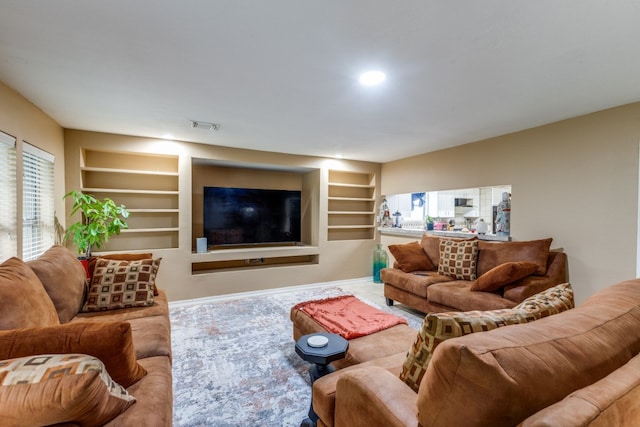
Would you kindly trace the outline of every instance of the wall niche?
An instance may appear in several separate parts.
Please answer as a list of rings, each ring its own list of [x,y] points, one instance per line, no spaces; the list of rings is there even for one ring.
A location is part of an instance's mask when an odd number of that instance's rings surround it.
[[[219,187],[276,190],[292,190],[301,192],[301,245],[318,245],[317,238],[317,221],[319,206],[319,192],[320,170],[310,168],[294,168],[285,166],[239,163],[208,159],[192,158],[192,250],[195,251],[197,238],[204,236],[204,187]],[[235,248],[221,245],[220,250]],[[217,250],[211,246],[208,250]],[[267,246],[278,246],[278,243]]]

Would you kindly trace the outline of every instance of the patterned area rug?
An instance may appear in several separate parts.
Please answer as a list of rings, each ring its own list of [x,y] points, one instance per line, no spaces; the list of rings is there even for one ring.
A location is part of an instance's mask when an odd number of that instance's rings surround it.
[[[264,426],[298,426],[307,415],[311,394],[308,364],[295,353],[289,310],[298,302],[346,294],[340,287],[324,287],[255,296],[171,308],[173,360],[174,408],[174,426],[210,426],[223,427],[255,425]],[[410,325],[417,328],[422,320],[396,308],[377,305],[361,297],[364,301],[383,310],[407,318]]]

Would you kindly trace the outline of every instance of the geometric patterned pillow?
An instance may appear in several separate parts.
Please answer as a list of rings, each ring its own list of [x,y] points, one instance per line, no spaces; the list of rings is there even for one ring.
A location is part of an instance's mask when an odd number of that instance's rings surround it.
[[[83,425],[101,425],[110,421],[134,403],[135,399],[121,386],[111,379],[100,359],[81,354],[47,354],[0,361],[0,419],[8,425],[24,425],[26,417],[29,425],[49,425],[67,422],[71,422]]]
[[[526,299],[514,308],[524,310],[539,318],[555,314],[574,308],[575,306],[573,289],[569,283],[563,283],[547,289]]]
[[[525,310],[507,309],[500,309],[488,311],[451,312],[427,314],[419,330],[415,341],[407,354],[400,377],[404,382],[417,392],[428,365],[437,346],[445,340],[469,334],[491,330],[504,326],[534,321],[538,318]]]
[[[478,240],[474,238],[469,240],[449,239],[440,238],[440,262],[438,266],[438,274],[453,277],[459,280],[463,280],[472,281],[476,280],[476,272],[478,252]]]
[[[141,307],[153,305],[155,279],[161,258],[132,261],[116,260],[97,258],[95,267],[86,301],[82,309],[83,312],[90,312],[135,307]]]

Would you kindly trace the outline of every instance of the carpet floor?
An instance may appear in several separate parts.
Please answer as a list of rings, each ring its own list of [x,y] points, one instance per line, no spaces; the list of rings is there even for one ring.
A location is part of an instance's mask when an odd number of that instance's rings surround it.
[[[308,371],[310,365],[295,353],[291,321],[288,315],[292,306],[302,301],[347,294],[341,287],[315,288],[172,307],[170,311],[172,326],[174,412],[174,426],[204,426],[229,427],[255,425],[264,426],[298,426],[307,415],[311,396],[310,381]],[[417,328],[422,320],[394,307],[381,306],[361,298],[365,302],[408,319],[410,325]]]

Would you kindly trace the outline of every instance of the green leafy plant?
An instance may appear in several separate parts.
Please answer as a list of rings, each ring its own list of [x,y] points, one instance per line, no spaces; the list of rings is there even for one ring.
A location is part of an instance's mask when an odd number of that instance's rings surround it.
[[[434,219],[431,216],[427,215],[426,219],[426,223],[428,224],[432,224],[434,223]]]
[[[85,194],[80,191],[74,190],[64,195],[65,199],[69,197],[73,199],[73,203],[70,215],[73,216],[78,212],[82,212],[82,220],[75,223],[69,226],[65,234],[65,239],[71,238],[73,243],[77,247],[79,255],[89,257],[93,247],[99,249],[114,235],[119,235],[121,230],[129,227],[124,220],[129,217],[129,212],[124,205],[117,205],[113,200],[106,198],[100,200],[89,194]]]

